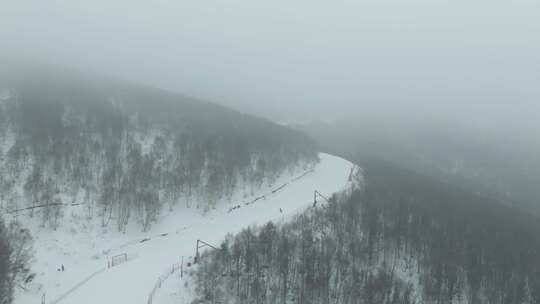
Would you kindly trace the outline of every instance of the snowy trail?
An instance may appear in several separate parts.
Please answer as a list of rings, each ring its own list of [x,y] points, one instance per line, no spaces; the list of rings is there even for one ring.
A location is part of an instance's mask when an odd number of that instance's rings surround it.
[[[125,252],[138,257],[124,264],[108,269],[82,284],[55,303],[63,304],[126,303],[132,304],[145,303],[158,278],[184,255],[186,259],[194,255],[197,238],[218,246],[227,233],[235,233],[252,224],[261,224],[271,220],[283,220],[310,206],[313,202],[313,191],[317,190],[326,196],[346,188],[352,164],[340,158],[325,154],[320,154],[321,161],[312,172],[299,179],[288,181],[286,186],[282,183],[275,186],[273,190],[283,185],[281,191],[266,193],[264,198],[250,204],[244,204],[239,208],[231,211],[231,206],[221,206],[218,210],[214,210],[203,216],[182,217],[177,219],[168,219],[170,229],[162,229],[168,234],[164,235],[158,234],[141,243],[134,239],[116,248],[116,253]],[[75,286],[78,280],[72,280],[68,287]],[[79,282],[85,276],[79,276]],[[16,304],[24,303],[16,301]]]

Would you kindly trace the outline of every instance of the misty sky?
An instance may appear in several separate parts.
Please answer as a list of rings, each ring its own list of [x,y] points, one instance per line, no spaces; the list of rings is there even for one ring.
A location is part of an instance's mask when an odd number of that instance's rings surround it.
[[[136,81],[249,109],[281,119],[307,120],[325,115],[336,117],[380,109],[399,108],[402,114],[419,115],[441,113],[452,116],[462,115],[465,109],[470,113],[484,113],[486,109],[499,115],[527,116],[531,120],[538,118],[540,97],[540,0],[499,1],[451,0],[358,0],[354,1],[284,0],[259,1],[255,0],[84,1],[64,0],[58,1],[0,0],[0,54],[12,58],[66,65]]]

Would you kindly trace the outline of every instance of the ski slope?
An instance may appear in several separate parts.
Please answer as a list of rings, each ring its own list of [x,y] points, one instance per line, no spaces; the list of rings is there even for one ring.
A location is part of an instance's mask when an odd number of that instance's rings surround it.
[[[264,223],[270,220],[280,221],[301,211],[313,204],[314,189],[327,196],[350,187],[349,176],[354,164],[340,158],[326,154],[320,154],[321,161],[311,170],[281,177],[272,187],[263,188],[253,196],[233,204],[221,204],[214,210],[204,213],[197,209],[183,209],[179,212],[172,212],[161,219],[159,225],[153,228],[151,233],[143,233],[118,236],[103,232],[100,241],[96,241],[94,236],[77,233],[66,236],[65,231],[41,237],[38,241],[38,246],[50,246],[49,250],[41,250],[37,265],[44,270],[38,276],[42,283],[42,287],[39,291],[19,292],[14,304],[39,303],[45,293],[45,303],[80,304],[96,304],[147,303],[148,297],[158,278],[175,263],[179,263],[183,256],[186,261],[194,255],[197,238],[218,246],[227,233],[235,233],[250,225]],[[129,257],[127,262],[115,267],[107,268],[108,257],[125,253]],[[62,264],[66,264],[66,271],[62,272],[55,269]],[[159,295],[153,303],[158,304]],[[62,240],[67,236],[70,240]]]

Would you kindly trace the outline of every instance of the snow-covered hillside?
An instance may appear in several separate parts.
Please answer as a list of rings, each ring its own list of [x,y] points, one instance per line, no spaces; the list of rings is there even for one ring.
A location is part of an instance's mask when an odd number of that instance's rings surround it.
[[[29,68],[20,70],[21,75],[0,75],[0,213],[25,213],[31,208],[48,228],[57,229],[71,213],[73,205],[84,204],[86,217],[100,217],[103,225],[125,232],[135,223],[141,230],[148,231],[169,209],[183,205],[212,209],[220,201],[233,198],[241,187],[247,194],[268,182],[273,183],[282,174],[303,166],[307,167],[317,162],[316,144],[312,139],[294,130],[211,103],[157,89],[92,77],[51,69]],[[75,209],[77,215],[84,214]]]
[[[325,154],[320,154],[320,163],[310,170],[282,175],[277,182],[262,188],[251,197],[238,199],[234,204],[220,203],[217,208],[206,213],[199,209],[179,209],[173,210],[159,220],[149,233],[141,233],[134,229],[125,234],[116,233],[109,231],[96,231],[82,218],[77,217],[78,209],[84,206],[74,206],[68,223],[64,223],[58,231],[54,232],[48,230],[40,232],[40,226],[31,226],[33,221],[24,220],[35,234],[36,260],[32,268],[37,275],[35,281],[26,292],[18,291],[15,304],[39,303],[44,297],[45,303],[146,303],[150,292],[156,283],[157,278],[183,258],[186,262],[194,255],[197,238],[213,244],[218,244],[229,233],[234,233],[252,224],[258,224],[271,220],[278,221],[301,211],[312,204],[314,189],[327,196],[349,187],[349,176],[353,167],[351,163],[340,158]],[[126,254],[129,261],[116,267],[108,268],[111,257],[120,254]],[[63,264],[66,271],[59,271]],[[158,289],[157,296],[162,297]]]

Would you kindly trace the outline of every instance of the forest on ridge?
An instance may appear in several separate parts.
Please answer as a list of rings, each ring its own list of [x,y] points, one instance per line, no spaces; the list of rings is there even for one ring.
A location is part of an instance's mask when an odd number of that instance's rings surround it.
[[[329,204],[309,209],[289,223],[282,225],[269,223],[261,227],[250,227],[239,234],[225,239],[219,250],[207,251],[194,275],[197,298],[193,303],[282,303],[337,303],[341,304],[358,303],[470,303],[531,304],[540,302],[540,262],[537,258],[540,251],[540,220],[485,198],[465,192],[456,187],[438,182],[379,160],[372,159],[362,163],[366,176],[366,186],[349,196],[333,196]]]
[[[178,205],[207,209],[213,208],[218,201],[230,199],[236,191],[248,195],[265,183],[270,184],[283,173],[306,168],[318,161],[315,143],[305,135],[262,119],[243,114],[218,105],[165,91],[122,82],[115,82],[73,72],[46,68],[27,67],[18,73],[0,76],[0,208],[6,212],[29,208],[31,215],[37,206],[41,207],[39,215],[47,226],[54,228],[60,224],[64,205],[85,204],[87,218],[101,218],[102,226],[112,226],[123,232],[130,221],[136,221],[145,231],[155,222],[162,209]]]

